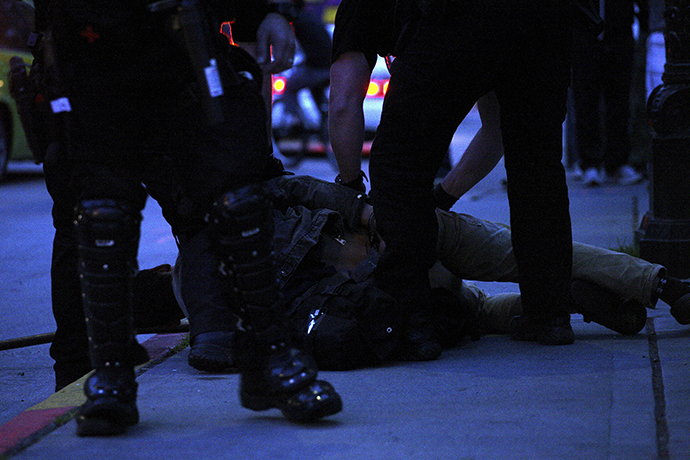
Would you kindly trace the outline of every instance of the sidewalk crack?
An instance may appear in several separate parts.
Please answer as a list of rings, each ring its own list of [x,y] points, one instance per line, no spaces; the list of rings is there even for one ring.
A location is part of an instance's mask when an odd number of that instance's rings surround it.
[[[659,460],[666,460],[670,458],[669,453],[669,430],[666,415],[666,407],[662,368],[660,359],[657,335],[654,324],[654,318],[648,318],[646,324],[646,332],[648,340],[649,354],[652,372],[652,386],[654,398],[654,411],[656,430],[657,455]]]

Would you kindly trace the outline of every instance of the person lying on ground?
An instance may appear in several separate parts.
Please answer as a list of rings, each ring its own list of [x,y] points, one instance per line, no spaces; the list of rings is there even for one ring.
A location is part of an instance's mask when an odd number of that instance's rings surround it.
[[[435,358],[401,340],[399,312],[392,298],[376,288],[371,274],[385,244],[378,236],[371,206],[366,203],[365,196],[349,188],[305,176],[281,176],[266,183],[273,204],[278,268],[285,312],[314,349],[318,365],[324,369],[336,367],[330,358],[334,347],[341,347],[338,356],[351,356],[345,367],[388,360],[426,360]],[[477,336],[480,330],[504,332],[512,317],[521,313],[519,294],[489,296],[475,287],[470,287],[461,280],[517,282],[518,274],[512,248],[510,228],[467,215],[436,209],[439,228],[437,251],[438,264],[430,273],[431,284],[441,292],[437,304],[448,305],[447,293],[452,293],[455,299],[454,308],[418,313],[428,327],[444,334],[443,344],[456,343],[465,335]],[[645,326],[647,308],[654,308],[659,298],[670,305],[672,314],[680,324],[690,324],[690,283],[668,276],[664,267],[629,255],[581,243],[574,243],[572,291],[577,313],[583,314],[585,321],[596,322],[622,334],[635,334]],[[215,371],[232,366],[232,330],[224,330],[191,337],[190,365],[200,370]],[[344,323],[356,322],[362,337],[347,343],[332,340],[335,331],[340,331],[329,314]],[[319,347],[327,343],[329,353],[319,353]],[[448,327],[437,326],[455,324],[456,330],[447,331]],[[184,269],[177,263],[175,271]],[[185,288],[177,283],[178,292]]]

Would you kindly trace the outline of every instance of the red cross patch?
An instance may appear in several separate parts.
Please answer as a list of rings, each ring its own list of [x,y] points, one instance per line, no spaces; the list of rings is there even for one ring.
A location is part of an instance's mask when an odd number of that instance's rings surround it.
[[[98,33],[94,32],[91,26],[86,26],[88,27],[80,32],[80,36],[88,40],[89,43],[94,43],[98,38],[99,40],[100,36]]]

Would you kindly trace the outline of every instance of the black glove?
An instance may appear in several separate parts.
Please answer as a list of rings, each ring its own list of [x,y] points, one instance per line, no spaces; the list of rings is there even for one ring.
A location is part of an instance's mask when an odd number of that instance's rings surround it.
[[[348,187],[354,189],[354,190],[363,194],[366,194],[366,187],[363,180],[368,179],[366,175],[362,170],[359,174],[355,180],[349,182],[345,182],[344,183],[339,173],[335,179],[335,184],[340,184]]]
[[[451,195],[446,192],[442,187],[439,182],[434,188],[434,199],[436,207],[441,209],[445,211],[449,211],[457,201],[458,199]]]

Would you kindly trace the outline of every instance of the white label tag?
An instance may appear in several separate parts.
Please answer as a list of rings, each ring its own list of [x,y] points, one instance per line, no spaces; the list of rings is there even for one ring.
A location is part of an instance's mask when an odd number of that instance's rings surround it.
[[[71,107],[68,98],[64,97],[51,101],[51,108],[54,113],[67,112],[71,112]]]
[[[217,97],[223,95],[223,90],[221,81],[215,59],[212,59],[209,66],[204,69],[207,82],[211,98],[212,97]]]

